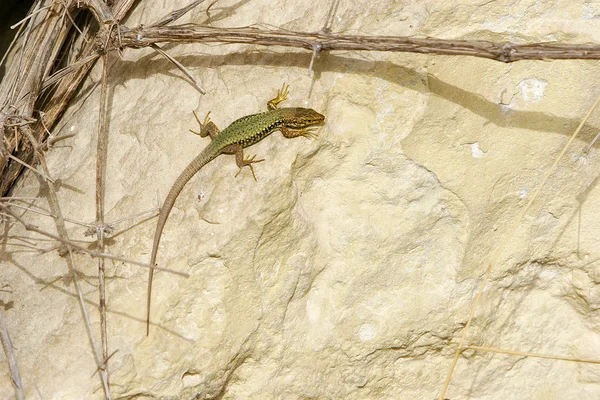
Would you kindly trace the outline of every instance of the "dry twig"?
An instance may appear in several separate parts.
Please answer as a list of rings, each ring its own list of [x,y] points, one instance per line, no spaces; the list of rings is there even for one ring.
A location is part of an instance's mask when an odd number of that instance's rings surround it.
[[[536,353],[527,352],[523,352],[505,349],[497,348],[494,347],[476,346],[471,345],[466,347],[466,349],[489,352],[493,353],[511,355],[513,356],[538,358],[555,360],[577,362],[593,364],[600,364],[600,360],[596,359],[590,359],[571,357],[562,356],[558,356]]]
[[[124,258],[108,253],[103,253],[91,250],[72,241],[53,234],[40,229],[36,226],[26,222],[8,208],[8,204],[0,203],[0,210],[4,210],[4,215],[10,217],[14,218],[23,225],[26,230],[38,233],[49,238],[59,241],[67,246],[87,254],[92,258],[104,258],[148,268],[150,268],[170,273],[187,278],[189,278],[191,274],[175,270],[158,266],[153,266],[149,264],[129,259]]]
[[[157,45],[153,43],[150,47],[166,58],[170,61],[188,77],[191,81],[192,86],[203,95],[207,93],[206,92],[192,75],[183,65]]]
[[[8,363],[11,376],[11,381],[14,387],[16,400],[25,400],[24,389],[20,374],[16,357],[5,321],[2,309],[0,307],[0,338]]]
[[[199,5],[206,0],[196,0],[190,4],[177,10],[171,12],[162,18],[157,21],[152,23],[148,25],[154,27],[161,26],[165,26],[175,21],[180,18],[188,12]]]
[[[102,57],[103,65],[101,83],[101,91],[99,105],[99,114],[97,140],[96,186],[96,231],[98,248],[100,252],[104,252],[105,248],[104,196],[105,192],[108,139],[107,118],[107,114],[108,72],[108,54]],[[99,307],[101,326],[102,358],[105,361],[98,366],[100,375],[108,382],[108,348],[106,312],[105,265],[104,258],[98,258],[99,298]]]
[[[321,33],[296,32],[287,30],[264,30],[253,28],[219,28],[189,24],[177,26],[163,26],[175,20],[202,2],[196,1],[190,5],[167,15],[152,26],[130,29],[121,25],[118,30],[106,29],[98,34],[104,40],[87,40],[80,52],[81,56],[76,64],[59,71],[44,81],[43,88],[60,81],[53,96],[48,102],[45,110],[48,127],[53,127],[77,88],[99,55],[104,52],[109,41],[107,32],[112,32],[111,49],[148,47],[164,43],[233,43],[300,48],[309,49],[316,57],[317,52],[339,50],[408,52],[447,55],[463,55],[486,58],[508,63],[523,60],[580,59],[600,59],[600,46],[585,44],[538,43],[521,45],[510,43],[496,43],[484,41],[454,40],[390,36],[373,36],[336,34],[327,32],[331,25],[331,15]],[[110,22],[114,24],[121,19],[134,0],[123,0],[112,6],[112,13],[101,6],[97,11],[94,7],[99,1],[91,2],[89,6],[101,24]],[[17,104],[16,99],[26,98],[35,100],[40,93],[40,88],[31,89],[28,85],[15,85],[11,78],[0,85],[0,101],[3,97],[3,85],[12,88],[20,87],[19,96],[15,91],[5,104]],[[10,169],[0,181],[0,195],[8,191],[22,167],[9,165]],[[45,49],[61,47],[55,42],[59,38],[64,41],[61,35],[37,38],[32,47]],[[53,60],[48,53],[27,55],[30,57],[42,58],[41,62],[46,66]],[[48,17],[45,22],[32,17],[32,24],[56,24]],[[65,9],[71,12],[76,6],[77,0],[70,0]],[[37,63],[27,62],[28,70],[43,77],[41,72],[28,67]],[[43,138],[43,131],[36,127],[34,137]],[[23,117],[31,116],[31,112],[21,111]],[[38,0],[39,6],[52,0]],[[0,163],[0,170],[6,167],[6,163]],[[18,158],[28,160],[28,156]],[[336,11],[332,7],[331,14]]]

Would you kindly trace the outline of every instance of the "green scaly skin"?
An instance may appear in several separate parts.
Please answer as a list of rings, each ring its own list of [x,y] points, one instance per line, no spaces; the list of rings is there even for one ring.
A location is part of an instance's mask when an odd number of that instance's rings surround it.
[[[278,108],[278,104],[287,98],[288,88],[285,84],[276,97],[267,103],[269,111],[242,117],[220,132],[214,123],[206,116],[204,123],[200,123],[197,117],[201,132],[193,132],[203,137],[210,136],[212,141],[181,173],[171,188],[159,213],[151,255],[150,265],[155,265],[158,248],[162,232],[168,217],[180,192],[190,179],[205,165],[221,154],[235,154],[237,164],[241,171],[243,167],[249,167],[256,181],[252,164],[265,160],[254,160],[254,156],[249,159],[243,159],[243,149],[258,142],[276,130],[280,130],[285,138],[292,138],[300,136],[309,137],[316,137],[311,126],[323,123],[325,117],[314,110],[306,108]],[[152,286],[154,269],[150,269],[149,274],[147,297],[147,336],[149,333]]]

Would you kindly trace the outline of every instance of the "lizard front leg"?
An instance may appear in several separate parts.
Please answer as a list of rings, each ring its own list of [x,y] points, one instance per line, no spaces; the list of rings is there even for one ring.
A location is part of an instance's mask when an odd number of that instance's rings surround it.
[[[203,123],[202,124],[194,110],[193,113],[199,125],[200,131],[198,132],[191,130],[189,131],[201,137],[210,136],[211,140],[215,138],[220,132],[219,128],[209,119],[210,112],[208,112]]]
[[[285,138],[293,138],[301,136],[312,139],[317,139],[318,135],[319,134],[315,133],[316,128],[306,128],[295,130],[290,129],[286,127],[281,127],[279,128]]]
[[[289,94],[289,86],[284,83],[282,87],[278,92],[276,98],[272,99],[267,102],[267,106],[269,110],[273,110],[277,109],[279,104],[285,100],[287,99],[287,95]]]

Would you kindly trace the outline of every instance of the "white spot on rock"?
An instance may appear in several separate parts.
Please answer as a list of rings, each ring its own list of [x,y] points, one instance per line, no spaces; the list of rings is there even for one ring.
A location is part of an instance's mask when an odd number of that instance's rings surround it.
[[[472,157],[475,158],[481,158],[485,156],[486,154],[485,152],[481,150],[478,143],[476,142],[471,144],[471,149]]]
[[[377,329],[374,325],[370,324],[364,324],[359,328],[358,335],[360,339],[360,340],[364,342],[373,340],[377,334]]]
[[[520,95],[525,102],[530,103],[535,103],[540,102],[544,95],[544,93],[548,83],[546,81],[534,78],[527,78],[518,83],[518,87]]]

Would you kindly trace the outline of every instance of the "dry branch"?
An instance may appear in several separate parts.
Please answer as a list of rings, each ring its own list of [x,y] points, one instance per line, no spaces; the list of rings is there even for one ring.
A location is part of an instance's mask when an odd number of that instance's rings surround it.
[[[98,19],[99,23],[109,24],[95,36],[89,34],[79,52],[81,56],[75,63],[47,78],[43,73],[54,60],[55,53],[27,54],[28,65],[39,66],[34,69],[30,67],[23,72],[17,67],[7,73],[7,78],[0,85],[1,112],[8,105],[19,105],[18,100],[26,99],[29,107],[18,107],[19,116],[32,117],[31,106],[41,94],[41,89],[61,79],[54,94],[44,106],[44,121],[46,126],[53,127],[98,57],[106,51],[128,47],[137,48],[153,46],[162,43],[201,43],[246,44],[302,48],[317,53],[324,50],[407,52],[429,54],[475,56],[508,63],[523,60],[579,59],[600,59],[600,45],[589,44],[535,43],[531,44],[497,43],[485,41],[453,40],[391,36],[346,35],[327,32],[328,26],[320,33],[295,32],[287,30],[250,28],[219,28],[189,24],[174,26],[155,25],[170,23],[202,1],[198,1],[161,19],[152,26],[143,26],[132,29],[122,26],[114,30],[114,25],[123,17],[134,0],[124,0],[112,6],[112,13],[104,7],[93,8],[101,2],[91,1],[87,6]],[[52,0],[37,0],[38,9],[45,7],[50,9],[31,18],[31,25],[47,28],[35,30],[54,34],[32,38],[33,45],[26,48],[44,49],[59,48],[70,25],[70,19],[59,16],[58,5],[51,10]],[[23,167],[0,160],[0,195],[6,194]],[[61,3],[65,16],[76,12],[78,3],[85,3],[75,0]],[[34,79],[18,87],[14,76],[23,77],[26,72]],[[39,139],[44,138],[45,132],[37,125],[34,129],[34,136]],[[20,160],[30,160],[31,149],[24,149]],[[21,88],[10,97],[7,90]],[[40,78],[44,82],[40,88]]]
[[[264,30],[250,27],[236,28],[219,28],[189,24],[175,26],[138,27],[132,30],[122,27],[121,38],[123,47],[145,47],[159,43],[193,43],[252,44],[257,45],[302,48],[310,50],[317,49],[323,51],[339,50],[401,52],[446,55],[456,55],[480,57],[507,63],[524,60],[577,59],[600,59],[600,45],[585,44],[536,43],[523,45],[506,42],[498,43],[485,41],[451,40],[394,36],[374,36],[295,32],[287,30]]]
[[[0,114],[12,115],[5,121],[10,122],[33,117],[34,104],[44,112],[44,123],[47,128],[52,129],[89,71],[98,57],[98,42],[95,38],[95,32],[89,31],[89,25],[82,31],[87,32],[77,46],[73,45],[68,50],[73,54],[78,54],[82,65],[70,70],[70,75],[56,75],[48,80],[50,69],[59,60],[61,48],[70,37],[71,22],[84,7],[90,9],[91,13],[99,18],[98,24],[119,22],[130,9],[135,0],[114,0],[110,9],[106,7],[104,1],[60,0],[37,0],[32,8],[30,15],[26,20],[27,29],[15,43],[17,54],[6,67],[6,73],[0,84]],[[0,153],[0,195],[6,195],[22,170],[22,166],[7,160],[2,160]],[[5,150],[22,160],[31,161],[33,156],[32,149],[28,146],[18,150],[13,140]],[[54,89],[54,94],[40,105],[40,99],[49,82],[55,83],[58,77],[63,78]],[[47,137],[45,129],[37,123],[32,129],[35,138],[41,142]],[[5,127],[0,117],[0,140],[5,131]],[[0,145],[0,151],[7,141],[5,139]]]

